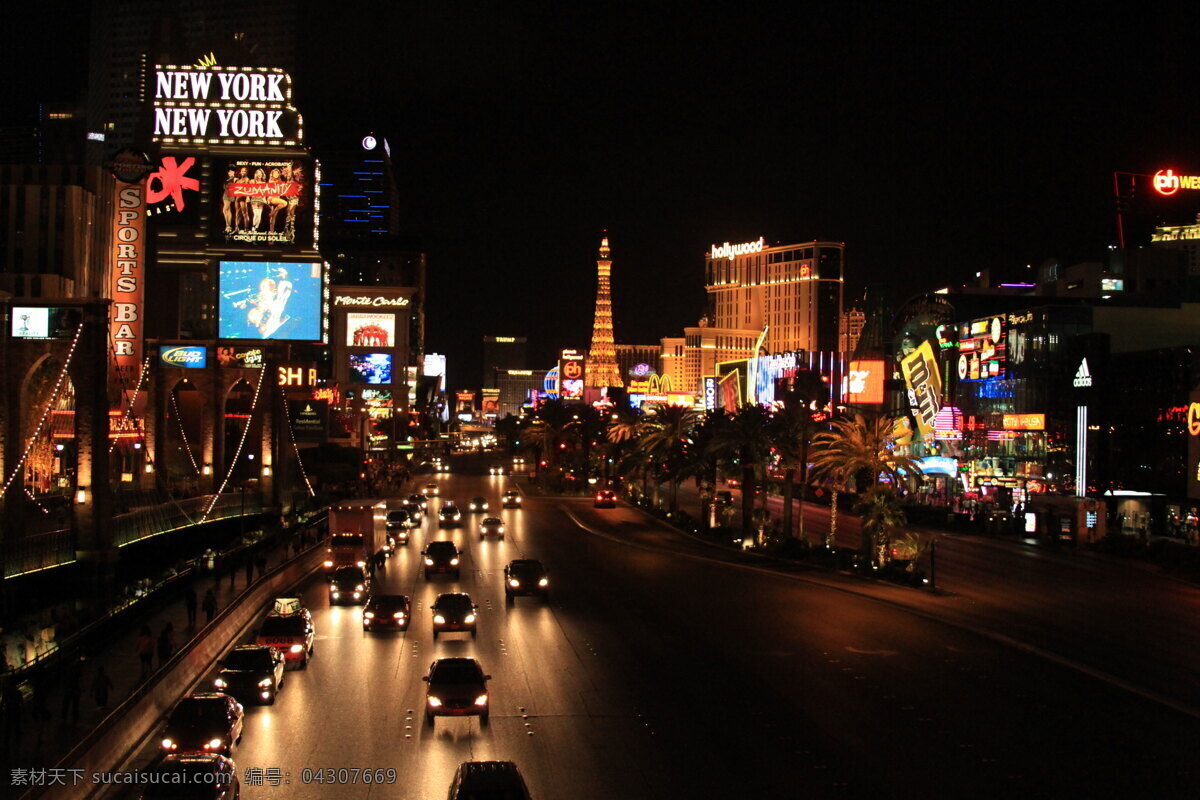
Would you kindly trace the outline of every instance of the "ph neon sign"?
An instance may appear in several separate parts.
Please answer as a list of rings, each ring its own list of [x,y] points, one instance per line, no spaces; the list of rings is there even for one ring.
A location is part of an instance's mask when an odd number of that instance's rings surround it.
[[[1164,196],[1170,196],[1175,194],[1181,189],[1200,190],[1200,175],[1175,175],[1172,169],[1158,170],[1153,177],[1153,186],[1158,193]]]

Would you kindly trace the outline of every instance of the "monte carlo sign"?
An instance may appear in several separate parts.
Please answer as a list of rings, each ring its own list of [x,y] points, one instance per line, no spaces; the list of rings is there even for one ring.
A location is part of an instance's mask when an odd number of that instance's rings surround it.
[[[302,144],[302,120],[291,102],[291,78],[283,69],[260,67],[184,66],[156,65],[153,80],[153,142],[165,144],[204,145],[209,144],[295,146]]]

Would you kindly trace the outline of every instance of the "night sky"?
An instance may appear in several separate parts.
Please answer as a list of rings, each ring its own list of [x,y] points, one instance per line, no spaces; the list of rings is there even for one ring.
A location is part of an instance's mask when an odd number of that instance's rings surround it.
[[[999,7],[982,14],[974,4],[818,4],[713,15],[685,3],[602,11],[599,4],[433,4],[381,13],[384,3],[331,3],[313,12],[305,33],[308,56],[295,86],[312,142],[350,128],[376,127],[389,137],[404,195],[403,233],[423,237],[430,258],[429,349],[449,354],[452,386],[478,386],[483,334],[527,335],[534,367],[549,366],[558,347],[588,345],[592,318],[595,249],[605,227],[613,247],[615,324],[618,342],[652,343],[695,322],[704,309],[703,254],[711,242],[836,240],[847,244],[847,300],[859,298],[866,283],[888,281],[896,298],[968,278],[983,267],[1011,279],[1052,256],[1068,263],[1101,259],[1114,240],[1112,170],[1200,172],[1196,11],[1163,13],[1148,3],[1121,17],[1082,5],[1076,13]],[[71,97],[85,81],[86,26],[63,26],[65,3],[51,3],[5,33],[4,69],[26,75],[30,82],[4,86],[3,119],[20,119],[38,98]],[[1139,198],[1144,213],[1175,223],[1189,222],[1195,207]]]

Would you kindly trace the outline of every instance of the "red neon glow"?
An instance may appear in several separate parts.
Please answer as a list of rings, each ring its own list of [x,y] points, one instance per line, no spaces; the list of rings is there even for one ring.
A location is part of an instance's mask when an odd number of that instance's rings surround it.
[[[1172,169],[1158,170],[1153,177],[1153,184],[1156,191],[1165,196],[1169,196],[1174,194],[1179,190],[1180,186],[1179,176],[1175,176]]]
[[[188,157],[180,165],[174,156],[165,156],[162,160],[162,166],[148,177],[146,189],[147,202],[153,204],[161,202],[169,196],[173,199],[176,210],[182,211],[185,206],[183,190],[200,191],[199,180],[185,175],[195,162],[195,157]],[[154,188],[156,180],[159,188]]]

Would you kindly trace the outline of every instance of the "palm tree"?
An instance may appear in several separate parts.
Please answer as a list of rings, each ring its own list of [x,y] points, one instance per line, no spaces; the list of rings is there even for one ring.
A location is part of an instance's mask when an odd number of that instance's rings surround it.
[[[793,390],[783,396],[783,408],[776,412],[772,420],[772,438],[784,469],[783,497],[784,501],[783,528],[785,536],[792,536],[792,510],[793,490],[796,472],[800,471],[800,505],[798,538],[805,542],[804,523],[804,496],[808,481],[808,463],[810,446],[816,431],[817,421],[828,400],[828,388],[816,373],[806,371],[798,375]]]
[[[757,473],[770,457],[772,442],[769,430],[769,414],[762,406],[748,403],[742,406],[727,424],[721,426],[714,432],[712,450],[715,455],[727,457],[742,469],[742,527],[744,536],[752,529],[753,520],[752,505],[757,483]]]
[[[559,458],[558,453],[569,437],[570,427],[574,421],[573,412],[561,399],[551,399],[542,404],[536,412],[536,418],[526,430],[526,439],[539,446],[541,453],[540,461],[544,461],[549,469],[557,469]]]
[[[914,460],[896,451],[893,418],[881,415],[868,418],[860,414],[834,420],[829,431],[822,432],[814,438],[813,444],[817,451],[813,458],[814,469],[831,481],[833,488],[831,512],[831,528],[826,546],[831,546],[836,534],[837,497],[839,487],[852,477],[856,479],[856,491],[867,477],[872,488],[880,487],[882,476],[887,477],[893,487],[920,475],[920,468]],[[864,525],[861,548],[865,556],[871,557],[872,548],[871,535]]]
[[[670,476],[672,487],[670,502],[670,510],[672,514],[677,510],[677,498],[678,486],[683,477],[681,468],[684,454],[692,443],[691,434],[698,416],[692,409],[680,406],[660,406],[654,415],[645,420],[640,445],[653,459],[663,465],[663,471]]]
[[[868,489],[860,495],[853,508],[860,519],[864,542],[869,543],[871,563],[878,565],[886,563],[889,544],[893,531],[906,524],[906,518],[896,491],[891,485],[876,484]]]

